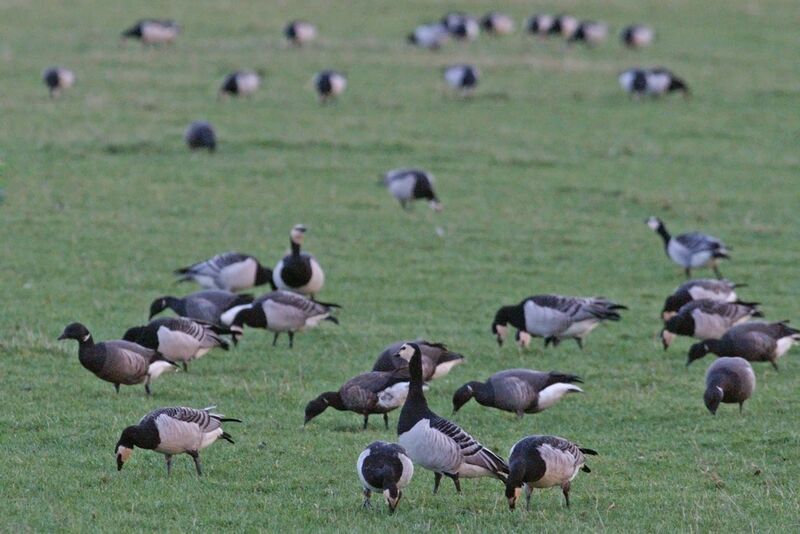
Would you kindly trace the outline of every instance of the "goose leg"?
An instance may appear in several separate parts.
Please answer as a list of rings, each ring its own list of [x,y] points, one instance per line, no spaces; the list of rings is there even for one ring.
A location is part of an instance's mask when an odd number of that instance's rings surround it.
[[[385,425],[385,429],[387,429],[387,431],[389,427],[389,423],[388,414],[384,412],[383,417]]]
[[[770,360],[770,362],[773,368],[777,371],[779,371],[779,369],[776,361],[774,360]]]
[[[368,420],[369,414],[364,414],[364,417],[363,430],[366,430],[368,425]]]
[[[571,484],[570,481],[567,481],[562,484],[562,491],[565,498],[566,507],[568,508],[570,507],[569,498],[569,493]]]
[[[120,388],[120,384],[118,383],[114,383],[114,386],[117,394],[119,394]]]
[[[722,279],[723,277],[719,269],[716,261],[713,261],[711,265],[717,279]]]
[[[435,472],[434,475],[435,479],[434,480],[434,488],[433,492],[435,495],[438,491],[442,475],[441,473]]]
[[[583,343],[581,338],[577,337],[574,338],[578,346],[582,351],[583,349]]]
[[[172,460],[173,456],[171,455],[165,455],[165,459],[166,463],[168,477],[171,473]]]
[[[279,332],[275,332],[272,345],[273,347],[276,346],[277,341],[279,336]]]
[[[364,508],[372,509],[371,500],[370,502],[371,495],[371,491],[368,489],[364,489],[363,496],[364,494],[364,500],[362,506]]]
[[[152,394],[150,387],[150,379],[148,375],[148,378],[145,384],[145,390],[147,395],[149,396],[153,395]]]
[[[743,408],[743,402],[739,402],[739,408],[740,414],[742,414]]]
[[[196,469],[198,476],[202,476],[202,472],[201,465],[199,457],[199,453],[196,451],[187,451],[187,455],[188,454],[193,458]]]
[[[451,475],[447,474],[447,476],[453,480],[456,490],[458,494],[461,494],[461,490],[459,477],[456,473],[456,475]]]
[[[292,348],[293,348],[294,331],[290,331],[288,332],[289,342],[289,347]]]
[[[530,512],[530,507],[531,497],[533,490],[532,486],[526,483],[525,485],[526,501],[526,510]]]
[[[188,372],[188,365],[186,361],[184,361],[183,360],[182,365],[184,372]]]
[[[684,270],[686,278],[688,279],[691,278],[691,269],[688,267],[687,266]]]

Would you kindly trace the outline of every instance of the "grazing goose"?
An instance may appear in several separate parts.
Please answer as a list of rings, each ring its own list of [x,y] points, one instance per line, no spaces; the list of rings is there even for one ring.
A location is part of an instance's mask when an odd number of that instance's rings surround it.
[[[253,256],[235,252],[226,252],[215,256],[207,260],[185,267],[177,269],[174,274],[180,277],[176,282],[194,281],[204,288],[234,292],[266,284],[275,289],[272,270],[264,266]]]
[[[388,189],[392,196],[400,202],[401,206],[405,209],[409,208],[411,202],[415,200],[423,199],[428,201],[430,207],[435,211],[442,211],[442,205],[437,196],[433,188],[434,179],[433,175],[423,170],[410,168],[393,169],[383,175],[383,183]]]
[[[516,502],[524,485],[526,493],[526,508],[530,511],[530,501],[533,488],[544,488],[560,486],[564,495],[566,506],[569,507],[569,493],[572,481],[580,471],[591,472],[585,464],[585,455],[597,455],[597,452],[591,449],[582,448],[566,439],[554,436],[533,435],[522,439],[511,448],[509,455],[509,473],[505,493],[511,510],[515,509]]]
[[[409,386],[408,377],[403,373],[396,370],[388,372],[374,371],[360,374],[350,379],[336,392],[324,392],[308,403],[305,409],[305,416],[304,425],[330,407],[340,411],[350,411],[364,416],[363,430],[367,428],[369,414],[382,414],[386,429],[388,429],[388,413],[402,406],[406,399]]]
[[[687,367],[694,361],[703,357],[710,352],[718,356],[734,356],[743,358],[751,362],[770,362],[776,371],[778,370],[777,360],[781,357],[795,344],[800,343],[800,330],[789,327],[787,321],[771,323],[753,321],[734,326],[727,331],[720,339],[707,339],[699,343],[693,344],[688,353]]]
[[[155,351],[134,343],[118,340],[95,343],[88,329],[80,323],[70,323],[57,340],[73,339],[79,342],[79,360],[83,367],[90,371],[99,378],[113,384],[118,394],[120,384],[129,385],[144,384],[147,395],[151,395],[150,382],[165,372],[178,369],[175,364],[166,360]]]
[[[248,294],[238,294],[220,290],[203,290],[186,296],[182,298],[178,298],[171,296],[165,296],[155,299],[150,306],[149,319],[168,308],[180,316],[218,326],[222,325],[221,317],[223,313],[234,307],[248,304],[253,301],[253,296]]]
[[[446,28],[440,23],[419,25],[406,37],[409,43],[422,48],[433,50],[437,50],[447,41],[449,34]]]
[[[729,249],[718,239],[712,236],[698,232],[685,233],[673,237],[667,230],[664,224],[659,218],[652,216],[646,221],[648,226],[662,238],[667,256],[675,263],[683,267],[688,279],[691,275],[691,269],[710,265],[719,280],[722,276],[717,265],[718,259],[729,259]]]
[[[494,374],[485,382],[471,381],[460,387],[454,394],[452,400],[454,413],[473,397],[481,405],[515,413],[519,419],[526,413],[538,413],[554,405],[567,393],[584,392],[580,387],[573,385],[573,382],[583,383],[579,376],[552,371],[548,373],[527,369],[509,369]]]
[[[122,340],[132,342],[157,352],[169,360],[175,362],[182,362],[184,370],[188,370],[188,362],[201,357],[214,348],[219,347],[227,351],[230,347],[211,326],[181,317],[165,317],[152,320],[147,325],[129,328],[124,335]]]
[[[215,151],[217,142],[215,132],[212,125],[206,121],[193,121],[187,128],[184,135],[185,142],[191,150],[202,149],[206,149],[210,152]]]
[[[119,471],[130,457],[135,447],[152,450],[165,455],[168,476],[170,475],[173,455],[186,453],[193,458],[198,476],[202,475],[199,451],[211,445],[219,438],[234,443],[230,435],[222,429],[222,422],[242,422],[238,419],[226,418],[222,415],[210,412],[216,407],[212,406],[201,410],[184,407],[170,407],[157,409],[144,416],[137,425],[128,426],[123,430],[115,448],[117,467]]]
[[[738,301],[733,303],[715,301],[707,299],[693,300],[681,307],[677,313],[665,322],[661,334],[664,350],[666,350],[677,335],[688,336],[703,340],[721,338],[728,329],[753,317],[763,317],[762,313],[757,309],[758,303],[747,303]]]
[[[750,398],[756,387],[756,378],[751,365],[748,361],[740,357],[725,357],[718,358],[707,370],[705,379],[706,387],[704,398],[705,405],[712,415],[715,415],[720,403],[738,403],[741,414],[744,401]]]
[[[457,492],[461,492],[459,479],[489,476],[497,478],[505,483],[508,467],[502,458],[483,446],[476,440],[457,425],[439,416],[430,410],[423,392],[421,351],[416,343],[405,343],[397,354],[409,361],[410,381],[408,397],[402,408],[398,424],[398,441],[413,461],[426,469],[433,471],[435,476],[434,493],[438,491],[442,475],[449,477],[453,480]]]
[[[219,96],[227,95],[236,96],[251,96],[260,88],[262,77],[259,73],[252,71],[236,71],[226,76],[218,92]]]
[[[444,69],[444,76],[445,82],[454,90],[465,96],[471,94],[477,86],[479,81],[479,73],[477,69],[470,65],[463,64],[451,66]]]
[[[310,254],[301,252],[301,248],[307,228],[302,223],[293,227],[290,233],[290,240],[291,252],[279,261],[273,271],[273,280],[278,289],[292,291],[313,297],[321,291],[325,280],[324,272],[315,258]]]
[[[715,279],[696,279],[686,282],[677,288],[673,294],[666,298],[662,312],[662,318],[665,322],[671,317],[675,315],[682,306],[693,300],[706,299],[724,302],[735,302],[739,299],[735,290],[741,287],[746,287],[746,284],[736,284],[724,279],[719,280]]]
[[[605,23],[590,21],[582,21],[574,32],[569,38],[567,42],[572,43],[581,42],[587,45],[592,46],[600,44],[606,40],[608,32],[608,27]]]
[[[320,102],[324,104],[334,100],[346,89],[347,83],[346,77],[341,73],[331,70],[324,70],[316,75],[314,79],[314,86],[319,96]]]
[[[552,24],[547,32],[551,35],[559,35],[566,39],[570,39],[577,30],[579,26],[579,21],[574,17],[561,14],[554,17]]]
[[[472,41],[479,35],[480,27],[477,21],[471,16],[461,13],[451,13],[446,15],[442,18],[441,23],[454,38],[458,40],[465,40]]]
[[[450,351],[443,343],[435,343],[421,340],[403,341],[387,346],[379,356],[373,366],[373,371],[392,371],[396,369],[402,369],[405,377],[409,380],[408,369],[408,362],[399,356],[398,352],[404,344],[413,342],[419,346],[421,353],[423,373],[423,380],[427,382],[447,375],[453,367],[464,362],[464,357],[460,354]]]
[[[62,90],[70,89],[74,85],[75,79],[75,75],[71,70],[57,66],[44,69],[42,76],[44,84],[47,86],[50,96],[54,98],[60,96]]]
[[[648,46],[652,43],[655,37],[655,32],[653,28],[649,26],[636,24],[625,27],[620,34],[620,38],[625,47],[631,48],[640,48]]]
[[[301,46],[315,40],[318,34],[316,26],[306,21],[296,20],[288,23],[283,31],[286,38],[292,45]]]
[[[484,31],[492,35],[505,35],[513,33],[515,26],[514,21],[512,17],[504,13],[494,11],[488,13],[481,18],[480,24]]]
[[[679,91],[684,93],[684,96],[688,97],[690,93],[689,89],[685,82],[667,70],[662,68],[651,69],[633,68],[622,72],[619,76],[618,80],[623,90],[633,97],[641,97],[646,96],[659,97],[669,93]]]
[[[364,507],[371,508],[370,498],[372,492],[382,492],[386,500],[390,513],[394,513],[402,496],[402,489],[408,485],[414,473],[413,464],[406,454],[404,449],[399,445],[382,441],[374,441],[359,455],[356,466],[358,475],[364,489]]]
[[[507,324],[531,335],[545,338],[545,347],[551,343],[556,346],[564,339],[574,339],[580,348],[583,348],[583,339],[604,320],[616,321],[620,320],[619,310],[626,310],[625,306],[617,304],[602,297],[585,298],[567,297],[556,295],[536,295],[525,299],[517,305],[501,307],[496,313],[492,326],[492,330],[501,346],[507,334]]]
[[[541,37],[545,37],[551,34],[551,29],[555,21],[553,16],[545,14],[538,14],[530,17],[526,23],[526,28],[529,33]]]
[[[174,20],[162,20],[148,19],[138,21],[136,24],[122,33],[122,38],[131,38],[140,40],[144,45],[170,43],[174,42],[180,31],[179,25]]]
[[[338,309],[339,305],[314,301],[296,293],[281,290],[277,290],[261,296],[249,304],[233,307],[223,314],[221,318],[222,324],[231,326],[231,329],[240,328],[244,325],[254,328],[263,328],[274,333],[273,346],[275,346],[280,333],[287,332],[289,339],[289,348],[293,347],[293,341],[295,332],[318,326],[321,321],[326,320],[338,324],[338,319],[331,315],[334,307]]]

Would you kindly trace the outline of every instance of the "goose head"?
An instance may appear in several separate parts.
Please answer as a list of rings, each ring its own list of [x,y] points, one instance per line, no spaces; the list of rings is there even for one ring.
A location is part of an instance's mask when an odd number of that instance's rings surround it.
[[[651,230],[656,231],[662,226],[663,226],[663,222],[657,217],[653,216],[650,216],[646,221],[646,223]]]
[[[128,329],[123,335],[122,340],[132,342],[136,342],[143,334],[146,327],[144,326],[133,327]]]
[[[296,224],[292,229],[290,233],[290,237],[292,242],[298,245],[302,245],[305,233],[306,233],[307,229],[304,225],[300,224]]]
[[[516,502],[519,497],[520,497],[522,489],[521,486],[517,486],[509,482],[506,487],[506,492],[505,492],[508,502],[509,510],[515,510]]]
[[[394,513],[397,507],[402,496],[402,491],[397,488],[395,484],[392,487],[385,489],[383,493],[387,504],[389,508],[390,514]]]
[[[124,429],[115,447],[116,462],[118,471],[122,470],[124,463],[127,462],[133,452],[137,430],[136,426],[130,426]]]
[[[404,361],[410,362],[415,355],[419,355],[421,359],[421,352],[419,346],[415,343],[404,343],[398,351],[397,356],[401,357]]]
[[[467,383],[457,389],[453,395],[452,401],[453,407],[453,413],[455,413],[465,404],[471,399],[473,398],[474,393],[472,383]]]
[[[171,297],[161,297],[156,299],[151,303],[149,315],[148,319],[152,319],[152,317],[158,314],[164,310],[168,307],[168,302]]]
[[[715,415],[718,408],[722,400],[723,396],[723,391],[720,387],[716,386],[711,387],[707,388],[704,394],[704,401],[705,405],[712,415]]]
[[[662,341],[662,345],[665,351],[669,348],[670,344],[675,340],[676,334],[664,328],[661,332],[660,335]]]
[[[338,410],[343,410],[345,409],[340,400],[338,392],[325,392],[320,395],[308,403],[305,410],[304,426],[314,418],[325,411],[329,407],[333,407]]]
[[[57,339],[60,340],[73,339],[81,343],[83,343],[91,339],[91,335],[88,329],[83,324],[75,322],[68,325]]]
[[[702,358],[710,352],[707,342],[701,342],[693,345],[690,348],[686,365],[687,367],[694,361]]]

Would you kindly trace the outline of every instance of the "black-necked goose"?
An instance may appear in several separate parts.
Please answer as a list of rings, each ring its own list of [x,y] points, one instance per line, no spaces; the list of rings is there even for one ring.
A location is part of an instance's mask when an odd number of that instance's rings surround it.
[[[147,395],[151,395],[150,382],[168,370],[177,370],[177,366],[173,363],[164,359],[160,354],[155,351],[127,341],[117,340],[95,343],[88,329],[80,323],[72,323],[66,327],[58,340],[73,339],[79,342],[79,360],[83,367],[90,371],[99,378],[113,384],[118,393],[120,384],[127,385],[144,384]]]
[[[382,413],[386,429],[388,429],[388,413],[402,406],[407,397],[409,385],[408,378],[404,373],[397,371],[384,372],[374,371],[360,374],[345,382],[338,391],[324,392],[308,403],[305,409],[304,425],[330,407],[340,411],[350,411],[364,416],[363,429],[367,428],[369,415]]]
[[[686,82],[669,71],[663,68],[647,69],[638,67],[623,71],[618,78],[619,83],[623,90],[633,97],[641,97],[646,96],[659,97],[672,92],[683,92],[686,97],[690,96],[690,91]]]
[[[215,151],[217,143],[216,136],[213,126],[208,121],[193,121],[187,128],[184,135],[184,139],[188,147],[192,150],[205,149],[211,152]]]
[[[322,289],[325,279],[324,272],[313,255],[300,251],[307,230],[304,225],[298,224],[293,227],[290,233],[290,241],[291,251],[278,262],[273,271],[273,280],[278,289],[292,291],[313,297]]]
[[[216,289],[234,292],[266,284],[276,289],[272,275],[272,270],[260,264],[257,258],[251,255],[234,252],[226,252],[215,256],[205,261],[175,270],[174,274],[180,277],[176,282],[193,281],[207,289]]]
[[[277,290],[261,296],[256,299],[250,304],[233,307],[223,314],[221,320],[223,325],[229,325],[233,329],[240,328],[244,325],[254,328],[261,328],[274,332],[273,345],[274,347],[281,332],[287,332],[289,339],[289,348],[293,347],[294,333],[318,326],[324,319],[338,324],[338,319],[332,315],[333,308],[339,308],[337,304],[319,302],[289,291]]]
[[[471,94],[477,86],[479,82],[479,72],[474,66],[465,64],[460,64],[447,67],[444,71],[444,79],[449,87],[463,95]]]
[[[75,76],[72,71],[63,67],[56,66],[47,68],[43,71],[42,78],[49,91],[50,97],[58,97],[61,93],[61,91],[71,88],[74,84],[75,80]]]
[[[180,27],[174,20],[163,20],[147,19],[138,21],[136,24],[122,33],[122,38],[131,38],[140,40],[144,45],[171,43],[176,39],[180,31]]]
[[[247,294],[238,294],[221,290],[203,290],[186,296],[182,298],[177,298],[173,296],[165,296],[155,299],[150,306],[149,319],[168,308],[180,316],[219,326],[223,325],[221,318],[222,314],[234,307],[252,303],[254,296]]]
[[[123,336],[123,340],[131,342],[156,351],[169,360],[175,362],[182,362],[184,370],[188,370],[188,362],[200,358],[214,348],[219,347],[225,350],[229,349],[228,343],[209,325],[199,323],[185,317],[165,317],[152,320],[147,325],[129,328]]]
[[[164,454],[168,476],[171,472],[172,456],[186,453],[193,458],[198,476],[202,475],[199,452],[221,438],[229,442],[234,443],[230,435],[222,429],[222,422],[242,422],[238,419],[228,418],[210,411],[216,408],[212,406],[201,410],[184,407],[170,407],[157,409],[144,416],[137,425],[128,426],[123,430],[115,448],[117,467],[119,471],[130,457],[135,447],[151,450]]]
[[[566,39],[570,39],[577,30],[580,23],[574,16],[560,14],[554,17],[551,25],[548,31],[548,34],[553,35],[559,35]]]
[[[544,14],[536,14],[529,18],[526,23],[526,28],[527,32],[540,37],[545,37],[551,34],[551,29],[555,20],[552,15]]]
[[[751,362],[770,362],[776,371],[778,370],[777,360],[781,357],[795,344],[800,343],[800,330],[789,327],[786,321],[771,323],[753,321],[731,327],[720,339],[708,339],[691,346],[688,355],[687,366],[695,360],[699,359],[710,353],[720,356],[735,356],[743,358]]]
[[[409,43],[419,47],[431,50],[437,50],[447,41],[449,34],[446,28],[440,23],[435,23],[431,24],[424,24],[416,27],[407,37]]]
[[[469,15],[461,12],[452,12],[443,16],[440,22],[445,29],[456,39],[463,40],[474,40],[478,35],[480,31],[480,27],[475,19]]]
[[[741,287],[746,287],[746,284],[736,284],[724,279],[695,279],[684,283],[675,290],[673,294],[666,298],[662,311],[662,319],[665,321],[677,313],[682,306],[693,300],[706,299],[724,302],[735,302],[739,299],[735,290]]]
[[[417,340],[413,341],[401,341],[390,345],[385,348],[376,360],[373,366],[373,371],[391,371],[403,368],[404,374],[408,379],[408,362],[399,356],[398,352],[405,343],[413,342],[419,346],[422,357],[423,378],[425,382],[440,378],[448,374],[453,367],[464,362],[464,356],[451,351],[442,343],[429,342],[424,340]]]
[[[648,46],[652,43],[655,37],[655,32],[653,28],[646,25],[634,24],[624,28],[620,34],[620,40],[627,48],[640,48]]]
[[[317,29],[315,25],[309,22],[300,20],[296,20],[288,23],[284,29],[284,35],[291,44],[297,46],[301,46],[315,40],[317,36]]]
[[[399,445],[382,441],[374,441],[358,457],[356,468],[364,491],[364,501],[363,506],[371,508],[370,498],[372,492],[381,492],[385,497],[390,513],[394,513],[402,496],[402,489],[408,485],[413,475],[414,469],[413,464],[406,454],[404,449]]]
[[[508,467],[503,459],[482,445],[457,425],[439,416],[430,410],[423,392],[422,362],[420,347],[413,343],[407,343],[402,346],[398,354],[409,362],[410,381],[408,397],[402,408],[398,424],[398,441],[413,461],[426,469],[433,471],[435,475],[434,493],[436,493],[443,475],[452,479],[457,490],[460,494],[460,478],[493,477],[505,483]]]
[[[341,73],[331,70],[324,70],[317,74],[314,79],[314,86],[320,100],[324,104],[336,99],[347,87],[347,78]]]
[[[665,322],[661,334],[664,350],[666,350],[677,335],[693,337],[701,340],[721,338],[727,330],[736,325],[755,317],[760,317],[764,315],[757,309],[758,303],[732,302],[722,302],[705,299],[691,301],[681,307],[677,313]]]
[[[258,72],[252,71],[236,71],[226,76],[218,92],[219,96],[227,95],[236,96],[251,96],[260,88],[262,77]]]
[[[408,168],[392,169],[383,175],[383,182],[394,198],[400,202],[401,206],[405,209],[409,207],[411,202],[415,200],[427,200],[432,210],[437,211],[442,211],[442,205],[437,196],[433,187],[434,179],[433,175],[421,169]]]
[[[706,389],[704,395],[704,402],[711,414],[715,415],[720,403],[738,403],[741,414],[744,401],[750,398],[756,387],[756,378],[751,365],[748,361],[740,357],[729,357],[725,356],[718,359],[711,364],[706,372],[705,381]]]
[[[608,25],[602,22],[588,21],[582,21],[567,41],[570,43],[580,42],[590,46],[598,45],[602,43],[606,40],[608,32]]]
[[[579,376],[552,371],[547,373],[528,369],[508,369],[494,374],[485,382],[471,381],[460,387],[454,394],[452,400],[454,413],[473,397],[481,405],[514,413],[520,418],[526,413],[538,413],[554,405],[566,394],[584,391],[574,383],[583,383]]]
[[[698,232],[691,232],[673,236],[668,232],[664,224],[659,218],[652,216],[646,221],[648,226],[662,238],[666,254],[675,263],[683,268],[688,279],[691,275],[691,269],[710,265],[717,277],[722,278],[717,265],[719,259],[729,259],[729,249],[718,239],[710,235]]]
[[[498,344],[501,346],[507,334],[507,325],[510,324],[517,329],[531,335],[545,338],[545,346],[553,343],[555,347],[564,339],[574,339],[579,347],[583,348],[583,339],[604,320],[616,321],[620,320],[619,311],[627,308],[601,297],[583,298],[554,295],[536,295],[525,299],[517,305],[501,307],[496,313],[492,326],[492,332],[496,336]]]
[[[492,35],[505,35],[513,33],[515,28],[514,19],[507,14],[495,11],[492,11],[483,16],[480,21],[480,24],[484,31]]]
[[[530,500],[533,488],[545,488],[560,486],[565,499],[566,506],[569,507],[569,494],[572,480],[576,477],[579,471],[591,472],[585,464],[585,455],[597,455],[596,451],[581,447],[563,438],[552,436],[533,435],[522,439],[511,448],[509,456],[509,473],[505,493],[511,510],[514,510],[523,485],[526,492],[526,507],[530,511]]]

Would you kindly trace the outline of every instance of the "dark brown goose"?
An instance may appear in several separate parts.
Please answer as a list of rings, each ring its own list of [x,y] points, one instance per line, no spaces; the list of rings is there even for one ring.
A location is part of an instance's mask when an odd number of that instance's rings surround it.
[[[754,321],[738,325],[731,328],[719,339],[708,339],[693,345],[690,349],[688,355],[687,366],[709,353],[719,356],[737,356],[752,362],[770,362],[774,368],[778,370],[777,360],[785,354],[792,346],[800,341],[800,331],[788,326],[787,322],[780,322],[770,323]]]
[[[423,380],[426,382],[443,377],[449,373],[453,367],[464,362],[464,357],[460,354],[450,351],[444,344],[422,340],[412,341],[419,346],[422,356]],[[408,362],[399,356],[397,354],[402,345],[410,341],[400,341],[386,347],[374,363],[372,371],[392,371],[396,369],[403,369],[404,374],[408,379]]]
[[[159,297],[152,302],[150,308],[149,319],[168,308],[180,316],[215,325],[222,325],[221,318],[222,314],[234,307],[252,303],[254,296],[247,294],[238,294],[221,290],[204,290],[179,298],[168,296]]]
[[[762,313],[757,309],[758,303],[746,303],[742,302],[730,303],[702,299],[689,302],[681,307],[678,313],[665,322],[661,334],[664,351],[668,348],[677,335],[688,336],[703,340],[721,338],[728,329],[753,317],[763,317]]]
[[[752,367],[748,361],[739,357],[720,357],[707,370],[705,379],[706,385],[704,396],[704,402],[711,414],[715,415],[720,403],[738,403],[741,414],[744,401],[750,398],[756,387],[756,379]]]

